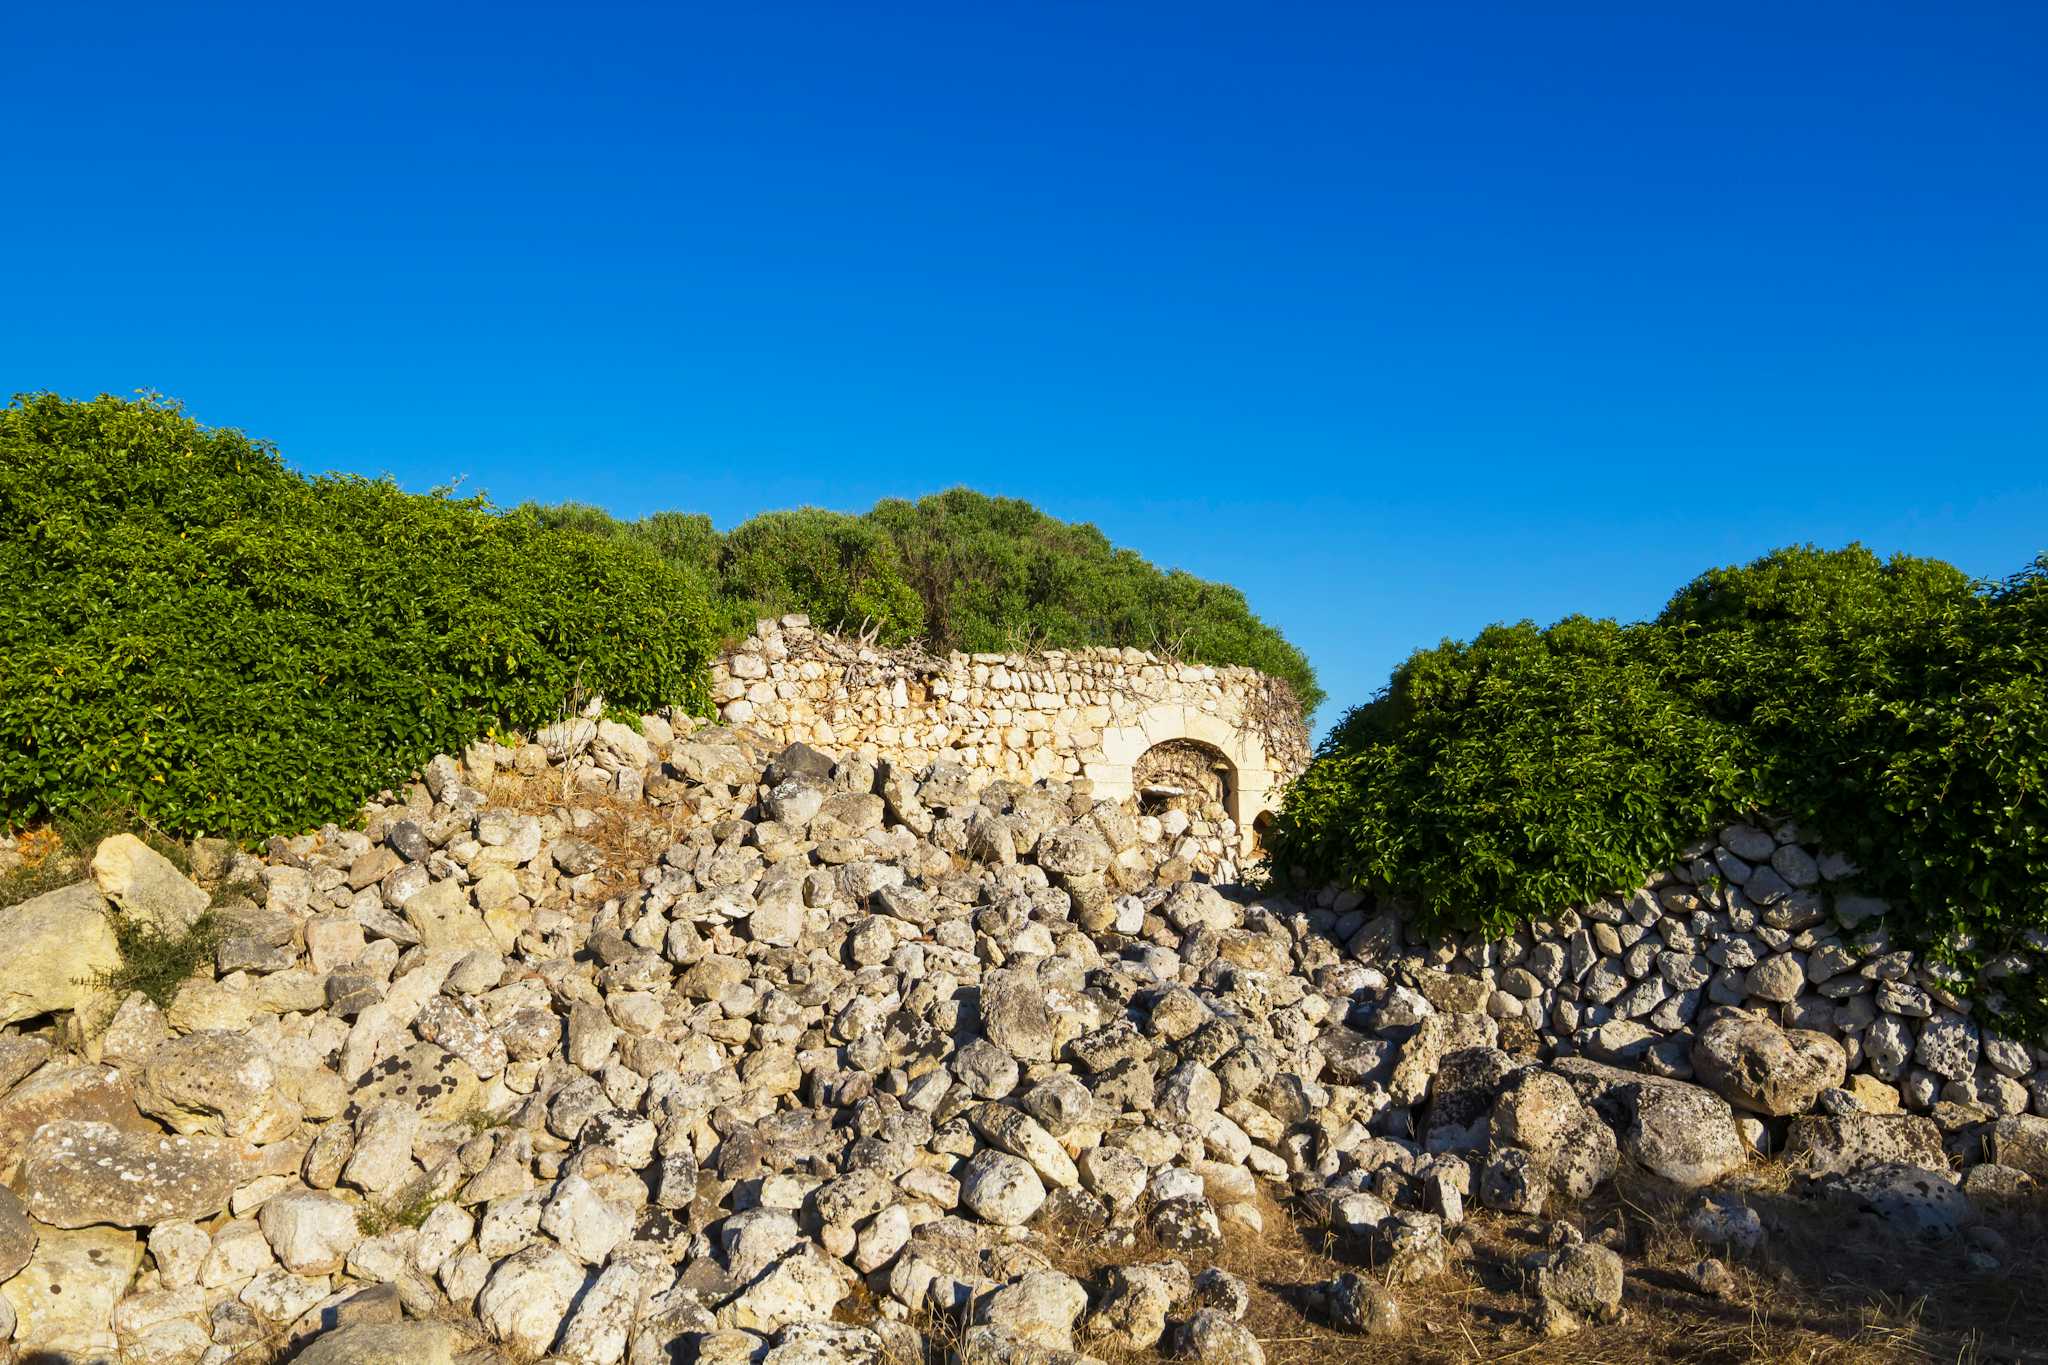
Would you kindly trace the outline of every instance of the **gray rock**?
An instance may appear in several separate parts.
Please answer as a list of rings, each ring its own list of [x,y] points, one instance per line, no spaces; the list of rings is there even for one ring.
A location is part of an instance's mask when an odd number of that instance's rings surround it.
[[[1765,1229],[1761,1218],[1755,1209],[1729,1195],[1699,1195],[1688,1208],[1682,1220],[1683,1230],[1707,1245],[1726,1247],[1745,1256],[1760,1249],[1765,1239]]]
[[[1715,1021],[1695,1037],[1691,1055],[1696,1077],[1735,1107],[1767,1115],[1788,1115],[1807,1111],[1821,1092],[1841,1085],[1847,1076],[1847,1060],[1839,1043],[1825,1035],[1803,1030],[1784,1030],[1760,1017],[1732,1014]]]
[[[1921,1027],[1914,1055],[1919,1064],[1935,1074],[1949,1080],[1966,1080],[1976,1072],[1980,1046],[1980,1034],[1977,1024],[1966,1016],[1947,1010],[1940,1010],[1933,1013]]]
[[[1537,1294],[1551,1331],[1570,1330],[1582,1318],[1605,1324],[1619,1319],[1624,1281],[1624,1268],[1619,1256],[1607,1247],[1582,1242],[1556,1251],[1537,1274]]]
[[[1970,1202],[1946,1172],[1902,1163],[1884,1163],[1820,1176],[1809,1184],[1805,1194],[1841,1212],[1871,1224],[1874,1235],[1929,1241],[1943,1241],[1957,1234],[1970,1214]]]
[[[1249,1329],[1225,1314],[1213,1309],[1201,1309],[1188,1320],[1181,1334],[1183,1356],[1208,1365],[1264,1365],[1264,1353],[1256,1338]]]
[[[1073,1349],[1075,1324],[1088,1307],[1088,1294],[1079,1282],[1066,1274],[1050,1270],[1029,1273],[989,1297],[976,1308],[977,1322],[998,1328],[1007,1337],[1051,1350],[1066,1351]]]
[[[773,1333],[793,1323],[828,1321],[839,1303],[853,1291],[858,1279],[848,1267],[807,1242],[791,1255],[772,1265],[740,1294],[717,1311],[720,1326],[762,1333]]]
[[[1396,1336],[1402,1329],[1402,1316],[1398,1303],[1390,1292],[1376,1280],[1348,1272],[1322,1287],[1320,1294],[1331,1322],[1340,1329],[1375,1336]]]
[[[996,970],[984,975],[980,988],[981,1032],[994,1044],[1021,1061],[1052,1061],[1055,1031],[1044,988],[1033,974],[1012,970]]]
[[[430,1321],[361,1322],[322,1333],[294,1357],[295,1365],[452,1365],[457,1353],[468,1349],[471,1343],[450,1323]]]
[[[301,1117],[299,1108],[280,1091],[276,1071],[266,1051],[246,1034],[208,1028],[165,1041],[150,1055],[137,1091],[137,1104],[143,1111],[161,1119],[177,1132],[231,1136],[259,1144],[282,1140],[295,1132]]]
[[[1821,1113],[1794,1118],[1786,1140],[1785,1157],[1794,1168],[1815,1175],[1856,1170],[1873,1165],[1905,1163],[1940,1169],[1947,1161],[1940,1131],[1931,1120],[1918,1115],[1853,1112],[1835,1115]]]

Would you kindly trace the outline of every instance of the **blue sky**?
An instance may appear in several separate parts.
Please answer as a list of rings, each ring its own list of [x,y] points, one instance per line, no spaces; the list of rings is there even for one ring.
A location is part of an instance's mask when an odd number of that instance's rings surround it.
[[[1650,614],[1690,575],[1791,542],[1863,542],[2005,574],[2048,543],[2048,7],[1852,4],[1618,6],[1120,3],[1087,4],[35,7],[10,17],[0,125],[8,130],[0,380],[10,390],[170,392],[199,417],[275,440],[300,467],[390,474],[418,489],[461,476],[501,501],[577,498],[626,514],[702,510],[726,527],[761,509],[807,503],[850,510],[960,484],[1027,498],[1165,563],[1234,583],[1309,653],[1338,703],[1365,699],[1410,649],[1505,618]]]

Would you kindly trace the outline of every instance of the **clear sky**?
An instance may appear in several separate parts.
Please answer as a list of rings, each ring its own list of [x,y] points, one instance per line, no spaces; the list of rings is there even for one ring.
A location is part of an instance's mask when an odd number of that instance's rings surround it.
[[[2048,541],[2048,6],[1858,3],[1627,5],[951,2],[942,4],[38,5],[10,13],[3,42],[0,375],[8,390],[169,392],[200,418],[275,440],[299,467],[389,474],[417,489],[462,476],[500,501],[584,499],[626,516],[674,507],[730,525],[761,509],[807,503],[849,510],[959,484],[1027,498],[1165,563],[1235,583],[1311,655],[1337,705],[1366,698],[1410,649],[1505,618],[1649,614],[1700,569],[1803,540],[1941,555],[1980,575],[2016,570]]]

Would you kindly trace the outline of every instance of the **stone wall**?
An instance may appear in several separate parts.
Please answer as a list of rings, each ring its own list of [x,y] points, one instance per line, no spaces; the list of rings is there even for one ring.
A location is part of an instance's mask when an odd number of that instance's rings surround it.
[[[1146,796],[1136,788],[1145,755],[1160,745],[1189,741],[1213,754],[1222,791],[1218,821],[1240,857],[1255,850],[1258,822],[1308,760],[1307,729],[1287,684],[1253,669],[1176,663],[1134,650],[1092,649],[1026,655],[953,653],[938,657],[915,650],[890,650],[813,630],[802,616],[760,622],[755,635],[727,654],[713,669],[714,697],[725,720],[772,744],[802,741],[825,749],[918,766],[943,760],[959,763],[980,780],[1089,779],[1096,797],[1119,800]],[[1163,805],[1181,793],[1160,786],[1151,795]]]
[[[1503,1037],[1518,1036],[1548,1057],[1577,1056],[1674,1080],[1697,1080],[1722,1092],[1749,1116],[1751,1143],[1766,1141],[1755,1116],[1786,1116],[1835,1102],[1826,1092],[1843,1089],[1865,1111],[1929,1114],[1946,1133],[2005,1116],[2048,1115],[2048,1049],[1997,1032],[1939,965],[1896,944],[1886,925],[1887,903],[1857,890],[1857,868],[1789,823],[1733,824],[1693,846],[1639,890],[1557,914],[1504,938],[1416,935],[1396,910],[1368,905],[1354,892],[1325,891],[1310,916],[1316,928],[1344,945],[1354,958],[1443,982],[1439,999],[1498,1021]],[[1729,1019],[1763,1020],[1784,1033],[1739,1033]]]

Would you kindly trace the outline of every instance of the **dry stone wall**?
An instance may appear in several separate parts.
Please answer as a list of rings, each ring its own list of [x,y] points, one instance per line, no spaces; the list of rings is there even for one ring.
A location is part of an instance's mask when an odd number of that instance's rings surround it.
[[[2048,1116],[2048,1048],[2000,1033],[1942,966],[1895,943],[1887,926],[1888,903],[1859,890],[1857,867],[1790,822],[1733,823],[1689,848],[1634,893],[1608,897],[1530,924],[1507,939],[1416,933],[1395,907],[1375,907],[1353,892],[1324,891],[1310,921],[1360,960],[1441,974],[1462,992],[1466,1010],[1484,1014],[1547,1055],[1569,1056],[1714,1088],[1744,1112],[1745,1138],[1760,1149],[1768,1144],[1763,1119],[1852,1104],[1874,1113],[1931,1115],[1944,1133],[2020,1115]]]
[[[1135,650],[1093,649],[1023,655],[889,650],[814,630],[803,616],[760,622],[754,635],[719,661],[713,673],[714,698],[726,723],[744,728],[769,745],[796,742],[916,767],[941,760],[959,763],[980,780],[1089,779],[1098,799],[1146,798],[1147,754],[1172,745],[1183,761],[1189,744],[1211,754],[1220,790],[1220,823],[1239,858],[1255,851],[1259,818],[1276,805],[1281,787],[1304,769],[1309,755],[1307,730],[1287,685],[1254,669],[1177,663]],[[1173,806],[1184,785],[1153,785],[1149,795],[1162,806]]]

